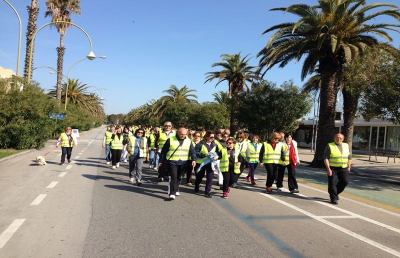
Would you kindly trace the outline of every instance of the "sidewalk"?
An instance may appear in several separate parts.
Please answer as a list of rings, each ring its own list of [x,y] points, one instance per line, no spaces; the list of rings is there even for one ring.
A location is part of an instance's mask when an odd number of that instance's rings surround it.
[[[377,161],[375,161],[375,157],[371,157],[371,161],[369,161],[369,156],[367,155],[354,154],[352,159],[353,163],[352,170],[352,174],[363,177],[368,177],[373,178],[380,181],[393,184],[400,184],[400,159],[396,159],[396,163],[393,162],[393,159],[390,159],[388,164],[386,157],[378,157]],[[303,149],[299,148],[299,153],[301,161],[304,165],[304,163],[310,164],[313,159],[314,155],[309,149]]]

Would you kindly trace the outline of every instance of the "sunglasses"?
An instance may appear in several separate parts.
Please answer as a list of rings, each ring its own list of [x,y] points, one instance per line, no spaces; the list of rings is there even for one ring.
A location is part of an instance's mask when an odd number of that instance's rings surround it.
[[[227,144],[233,144],[233,142],[227,142]]]

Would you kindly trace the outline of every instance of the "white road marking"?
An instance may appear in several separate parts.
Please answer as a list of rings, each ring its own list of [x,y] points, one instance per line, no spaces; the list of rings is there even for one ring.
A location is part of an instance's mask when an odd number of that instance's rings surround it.
[[[79,159],[80,157],[78,154],[75,158],[75,159]]]
[[[330,204],[318,201],[315,201],[315,202],[320,204],[331,208],[352,216],[356,217],[360,219],[368,222],[382,227],[400,234],[400,229],[395,228],[389,225],[387,225],[378,221],[371,219],[344,209],[334,206]]]
[[[38,205],[46,198],[47,194],[41,194],[39,195],[34,199],[30,205],[31,206],[36,206]]]
[[[72,167],[71,163],[70,166],[69,164],[66,168],[66,170],[70,170]]]
[[[259,193],[262,195],[283,205],[294,210],[299,212],[316,220],[333,228],[366,243],[379,249],[395,256],[400,257],[400,252],[381,244],[363,236],[358,234],[343,227],[333,223],[325,219],[315,215],[298,207],[272,196],[264,193]]]
[[[345,216],[347,215],[342,216],[338,215],[340,216],[317,216],[317,217],[325,219],[350,219],[357,218],[359,217],[351,216]]]
[[[58,183],[57,181],[54,181],[52,182],[45,188],[50,189],[51,189],[55,187]]]
[[[27,219],[15,219],[9,226],[8,228],[1,233],[0,238],[0,248],[1,250],[12,237],[13,235],[20,227],[25,221]]]
[[[400,214],[398,213],[392,212],[382,208],[377,207],[367,204],[360,202],[346,197],[342,197],[341,195],[341,199],[349,201],[365,207],[371,208],[385,213],[388,214],[398,217],[400,217]],[[304,184],[298,184],[301,186],[307,189],[309,189],[322,193],[327,194],[327,192]]]
[[[382,227],[390,230],[400,234],[400,229],[398,229],[389,225],[385,224],[375,220],[363,216],[344,209],[336,206],[331,205],[331,204],[319,201],[313,201],[317,203],[333,209],[337,210],[341,212],[368,222]],[[298,193],[296,195],[303,197],[308,198],[308,197],[302,194]],[[284,189],[284,191],[289,190],[282,188]]]
[[[62,178],[63,177],[67,174],[67,172],[63,172],[61,173],[60,173],[58,177]]]

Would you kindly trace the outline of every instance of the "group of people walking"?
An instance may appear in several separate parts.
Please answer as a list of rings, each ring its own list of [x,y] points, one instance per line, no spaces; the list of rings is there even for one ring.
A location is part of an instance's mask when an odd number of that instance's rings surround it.
[[[163,124],[163,129],[157,128],[135,127],[109,126],[104,136],[103,146],[105,150],[105,157],[107,164],[111,164],[113,169],[117,168],[121,162],[128,158],[129,166],[129,178],[132,183],[142,185],[142,170],[144,162],[149,162],[149,168],[158,170],[158,181],[168,181],[168,197],[173,200],[180,195],[179,187],[185,177],[185,184],[194,188],[194,192],[199,193],[202,181],[206,176],[204,195],[210,199],[214,174],[218,174],[218,184],[222,191],[222,198],[228,198],[231,190],[238,186],[238,180],[242,173],[247,169],[246,181],[252,185],[256,185],[256,170],[258,166],[263,166],[267,173],[265,191],[269,194],[273,193],[272,185],[276,183],[276,191],[281,191],[286,170],[288,177],[288,188],[291,193],[299,193],[296,175],[296,167],[300,164],[300,160],[296,142],[290,134],[286,135],[282,132],[273,132],[266,141],[262,142],[260,136],[239,130],[233,138],[229,129],[220,129],[215,132],[209,131],[193,131],[181,126],[174,131],[172,123],[167,121]],[[347,185],[347,174],[351,166],[351,155],[347,144],[343,143],[344,135],[336,134],[334,142],[328,145],[325,154],[325,163],[327,171],[329,186],[328,188],[332,203],[337,204],[339,195]],[[194,186],[192,179],[194,173]]]

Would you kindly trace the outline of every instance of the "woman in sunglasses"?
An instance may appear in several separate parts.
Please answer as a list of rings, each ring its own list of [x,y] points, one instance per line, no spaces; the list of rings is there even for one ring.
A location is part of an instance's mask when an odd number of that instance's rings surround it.
[[[137,185],[140,186],[142,183],[142,172],[143,162],[146,158],[149,150],[146,137],[143,129],[137,129],[135,132],[135,136],[129,134],[129,140],[127,148],[129,155],[129,177],[132,184],[135,180]]]
[[[236,140],[231,137],[226,140],[226,147],[221,148],[222,145],[218,145],[218,149],[217,152],[220,157],[220,169],[223,176],[223,183],[222,187],[223,193],[223,198],[228,198],[229,193],[232,186],[234,182],[235,177],[240,174],[240,165],[244,160],[240,153],[239,149],[235,148]]]

